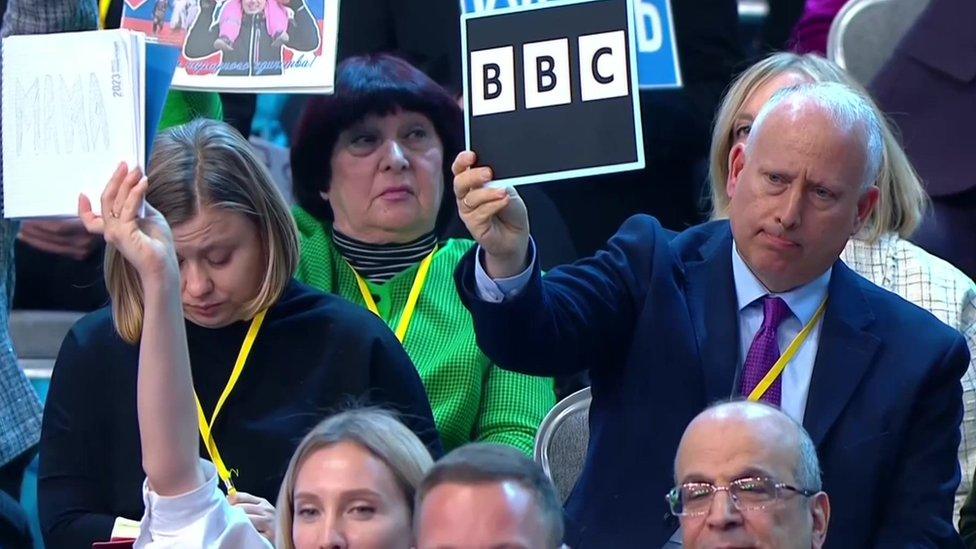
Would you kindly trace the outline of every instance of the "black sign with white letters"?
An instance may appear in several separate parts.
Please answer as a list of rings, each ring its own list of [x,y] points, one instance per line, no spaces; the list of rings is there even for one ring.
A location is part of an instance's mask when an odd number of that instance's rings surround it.
[[[465,81],[467,147],[478,153],[478,164],[492,166],[497,184],[522,184],[641,168],[644,164],[635,56],[631,0],[567,0],[464,16],[462,27]]]

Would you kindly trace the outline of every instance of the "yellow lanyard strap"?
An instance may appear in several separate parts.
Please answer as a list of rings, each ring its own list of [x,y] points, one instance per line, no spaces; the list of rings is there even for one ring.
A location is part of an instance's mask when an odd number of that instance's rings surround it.
[[[107,17],[112,0],[99,0],[99,18],[100,28],[104,29],[106,24]]]
[[[233,390],[242,372],[244,366],[264,319],[266,310],[262,310],[252,320],[229,379],[215,407],[209,423],[206,418],[198,397],[194,393],[198,414],[199,430],[212,461],[229,494],[237,493],[232,481],[232,471],[236,476],[236,471],[229,470],[226,466],[221,457],[212,434],[212,428],[225,402]]]
[[[781,375],[788,363],[793,359],[808,337],[810,333],[824,315],[827,303],[827,299],[825,298],[810,321],[805,325],[799,334],[795,337],[786,350],[753,390],[748,396],[748,400],[753,401],[759,401],[771,386]]]
[[[433,257],[437,250],[436,245],[434,249],[421,263],[413,283],[403,312],[395,330],[395,334],[398,340],[403,343],[423,287],[425,283]],[[367,308],[376,315],[382,317],[365,281],[350,265]]]

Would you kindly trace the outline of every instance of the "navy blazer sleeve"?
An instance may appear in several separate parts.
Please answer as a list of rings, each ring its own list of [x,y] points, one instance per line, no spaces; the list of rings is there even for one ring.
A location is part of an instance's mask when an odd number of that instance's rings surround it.
[[[960,478],[957,450],[960,442],[960,423],[963,417],[962,392],[960,380],[969,365],[969,352],[963,338],[956,333],[955,340],[932,370],[925,387],[918,391],[919,399],[912,404],[908,429],[904,436],[892,477],[888,481],[889,490],[880,518],[880,525],[876,532],[875,547],[962,547],[962,543],[952,523],[954,497]]]
[[[499,303],[488,303],[478,298],[474,273],[475,249],[468,253],[455,272],[456,282],[462,301],[472,314],[479,347],[502,368],[533,375],[546,376],[570,374],[589,368],[611,367],[621,363],[632,339],[636,317],[643,305],[651,278],[665,276],[672,269],[671,252],[665,241],[666,233],[654,218],[640,214],[627,220],[604,248],[594,256],[557,268],[542,277],[537,261],[528,285],[516,296]]]

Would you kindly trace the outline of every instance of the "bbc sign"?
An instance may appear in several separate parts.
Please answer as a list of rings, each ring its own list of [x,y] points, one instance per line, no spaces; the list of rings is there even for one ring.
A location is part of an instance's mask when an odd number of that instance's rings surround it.
[[[468,148],[476,152],[480,164],[492,167],[497,184],[521,184],[642,168],[644,164],[642,134],[635,67],[633,21],[630,14],[632,0],[567,0],[556,3],[464,15],[462,23],[466,109],[465,125]]]
[[[680,88],[683,83],[678,59],[670,0],[634,0],[633,7],[637,53],[637,68],[639,84],[642,89],[669,88]],[[561,0],[460,0],[462,13],[483,13],[495,10],[532,6]]]

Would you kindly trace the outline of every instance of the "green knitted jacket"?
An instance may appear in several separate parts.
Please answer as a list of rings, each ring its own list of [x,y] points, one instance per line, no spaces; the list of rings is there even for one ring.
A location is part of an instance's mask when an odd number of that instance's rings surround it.
[[[477,346],[471,316],[461,302],[455,287],[453,273],[461,258],[475,243],[469,240],[452,239],[441,243],[437,250],[404,342],[404,348],[416,366],[427,391],[436,424],[446,451],[471,441],[487,441],[511,445],[531,455],[538,426],[556,401],[552,379],[527,376],[506,371],[494,365]],[[298,206],[293,211],[301,238],[301,258],[297,279],[324,291],[338,294],[357,304],[365,306],[352,270],[332,244],[331,229]],[[382,285],[367,282],[382,317],[393,330],[399,321],[418,268],[418,263]]]

